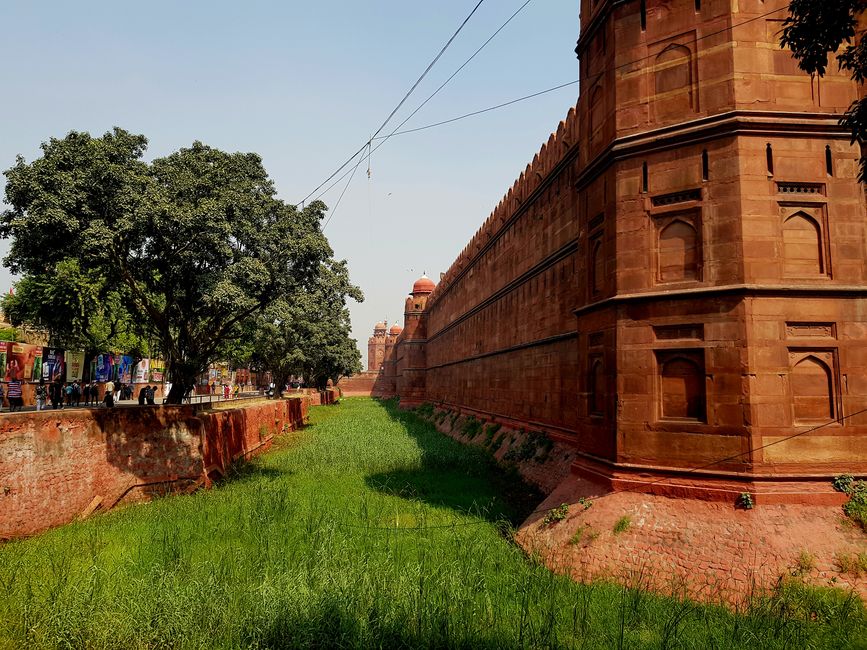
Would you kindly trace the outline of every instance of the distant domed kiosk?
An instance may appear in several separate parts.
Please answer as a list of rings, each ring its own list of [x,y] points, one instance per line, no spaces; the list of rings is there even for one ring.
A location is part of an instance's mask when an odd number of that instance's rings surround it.
[[[431,294],[437,285],[429,278],[425,274],[414,283],[412,293],[413,295],[422,294]]]

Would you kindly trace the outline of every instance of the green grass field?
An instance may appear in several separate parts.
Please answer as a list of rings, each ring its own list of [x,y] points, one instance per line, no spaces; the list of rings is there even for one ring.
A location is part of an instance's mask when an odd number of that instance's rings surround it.
[[[867,625],[861,604],[832,590],[808,590],[792,586],[776,597],[758,601],[745,616],[605,584],[583,586],[557,576],[525,556],[509,539],[509,531],[535,503],[533,492],[495,467],[483,452],[460,445],[411,414],[398,412],[392,404],[351,398],[336,406],[314,408],[309,429],[282,438],[276,448],[215,489],[132,507],[0,547],[0,648],[276,648],[280,647],[653,648],[867,648]]]

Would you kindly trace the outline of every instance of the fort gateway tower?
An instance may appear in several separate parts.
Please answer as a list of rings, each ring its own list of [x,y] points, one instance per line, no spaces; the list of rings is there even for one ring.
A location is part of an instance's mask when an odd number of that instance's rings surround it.
[[[838,123],[859,88],[834,68],[823,79],[806,76],[779,42],[787,2],[778,0],[582,0],[578,53],[581,80],[579,101],[435,287],[419,282],[406,302],[406,323],[379,372],[374,393],[399,395],[402,405],[433,404],[486,420],[541,432],[576,449],[572,471],[617,488],[732,501],[743,491],[754,493],[757,502],[839,502],[829,483],[834,474],[864,472],[867,453],[867,337],[866,220],[864,192],[857,180],[859,151]]]

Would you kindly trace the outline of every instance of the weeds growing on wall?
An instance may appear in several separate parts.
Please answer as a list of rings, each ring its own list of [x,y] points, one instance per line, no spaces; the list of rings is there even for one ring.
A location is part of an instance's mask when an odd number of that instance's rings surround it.
[[[863,480],[856,481],[851,475],[841,475],[834,478],[833,484],[835,489],[848,495],[849,499],[843,506],[843,512],[867,533],[867,483]]]
[[[500,470],[484,450],[461,445],[412,414],[397,411],[392,404],[349,397],[339,406],[313,408],[310,428],[277,440],[273,450],[243,467],[232,479],[210,491],[166,498],[57,529],[36,538],[0,546],[0,648],[241,648],[316,647],[613,648],[855,648],[867,637],[863,606],[836,590],[817,590],[786,582],[775,594],[756,600],[746,615],[603,583],[581,585],[547,570],[511,542],[510,529],[539,503],[514,472]],[[585,531],[583,543],[591,541],[594,531]]]

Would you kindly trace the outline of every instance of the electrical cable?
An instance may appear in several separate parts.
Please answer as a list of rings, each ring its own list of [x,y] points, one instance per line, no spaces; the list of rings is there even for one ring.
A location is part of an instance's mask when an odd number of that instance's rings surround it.
[[[377,136],[385,127],[392,118],[404,104],[426,76],[443,55],[479,8],[485,0],[479,0],[478,2],[469,14],[431,62],[394,109],[376,131],[372,137]],[[355,156],[362,152],[368,143],[366,143],[331,175],[315,189],[302,199],[298,204],[302,204],[320,189],[324,185],[328,182],[354,160]]]
[[[575,80],[539,92],[483,109],[475,111],[443,121],[435,123],[401,131],[396,130],[387,136],[372,138],[380,140],[377,146],[370,153],[374,152],[394,135],[401,135],[420,131],[445,125],[492,111],[551,92],[579,83],[580,80]],[[695,43],[733,30],[738,27],[760,20],[779,12],[788,9],[784,6],[778,8],[710,33],[701,36],[695,39]],[[595,74],[590,77],[588,83],[592,83],[604,74],[610,71],[614,71],[640,63],[653,58],[653,55],[648,55],[610,68],[606,68]],[[332,178],[354,160],[355,156],[364,151],[368,144],[365,144],[361,149],[334,174],[317,188],[319,189]],[[318,198],[324,195],[337,184],[334,183],[321,193]],[[511,18],[493,34],[496,35],[512,19]],[[481,48],[469,58],[464,65],[470,61],[481,49]],[[428,98],[419,108],[429,101],[439,90]],[[522,10],[527,3],[524,3],[512,17]],[[344,178],[350,172],[347,172],[336,181],[338,182]],[[409,118],[396,127],[399,128],[403,126]],[[409,116],[411,117],[418,111],[416,110]],[[485,45],[491,40],[489,38]],[[458,71],[464,67],[465,66],[461,66]]]

